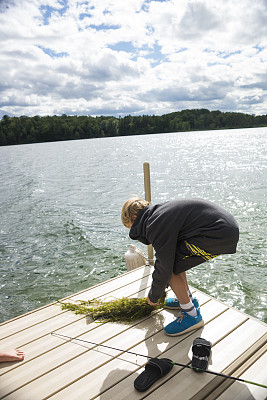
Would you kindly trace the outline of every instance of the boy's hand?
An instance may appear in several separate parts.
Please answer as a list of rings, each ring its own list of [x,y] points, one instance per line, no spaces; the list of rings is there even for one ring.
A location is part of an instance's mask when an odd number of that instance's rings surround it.
[[[147,301],[149,305],[153,306],[157,306],[158,304],[159,303],[154,303],[150,301],[149,297],[147,297]]]

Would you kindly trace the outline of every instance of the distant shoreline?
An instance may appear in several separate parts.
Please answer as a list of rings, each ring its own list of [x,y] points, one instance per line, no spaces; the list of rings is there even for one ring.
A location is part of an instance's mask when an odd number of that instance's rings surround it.
[[[250,114],[232,112],[210,111],[206,109],[193,109],[191,110],[184,110],[159,116],[149,115],[117,117],[109,116],[68,116],[64,114],[60,116],[36,116],[30,117],[26,116],[16,117],[11,117],[4,115],[0,122],[0,146],[61,141],[108,137],[114,137],[175,132],[205,131],[212,130],[267,127],[267,114],[257,116]]]

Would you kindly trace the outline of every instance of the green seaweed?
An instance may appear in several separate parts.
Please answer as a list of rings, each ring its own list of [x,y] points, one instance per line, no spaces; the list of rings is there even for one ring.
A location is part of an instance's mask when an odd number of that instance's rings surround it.
[[[131,322],[136,320],[150,315],[154,311],[163,307],[165,299],[165,295],[164,297],[160,299],[157,306],[152,306],[148,304],[146,298],[128,298],[124,297],[120,299],[115,299],[107,302],[97,299],[86,301],[81,301],[77,304],[71,303],[60,303],[63,310],[70,310],[78,314],[83,314],[91,317],[95,320],[110,322]]]

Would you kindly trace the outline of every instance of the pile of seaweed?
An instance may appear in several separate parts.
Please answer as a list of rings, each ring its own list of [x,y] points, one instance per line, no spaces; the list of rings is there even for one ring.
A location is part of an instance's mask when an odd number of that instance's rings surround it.
[[[124,297],[120,299],[115,299],[107,302],[97,299],[86,301],[82,301],[78,303],[61,303],[62,311],[67,309],[75,312],[75,314],[84,314],[93,318],[93,320],[97,320],[109,322],[131,322],[136,320],[150,315],[154,311],[163,307],[165,299],[164,297],[159,300],[158,305],[152,306],[148,304],[146,298],[126,298]]]

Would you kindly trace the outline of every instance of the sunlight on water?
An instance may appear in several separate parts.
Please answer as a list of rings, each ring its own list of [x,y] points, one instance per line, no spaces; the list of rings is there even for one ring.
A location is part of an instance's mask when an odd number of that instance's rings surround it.
[[[225,302],[266,322],[266,140],[267,128],[181,133],[97,139],[6,147],[0,147],[1,212],[0,267],[1,274],[0,293],[0,322],[118,275],[125,271],[124,254],[131,242],[127,231],[120,222],[121,204],[134,193],[143,194],[143,161],[150,162],[153,203],[184,197],[201,197],[216,202],[230,211],[240,224],[240,240],[237,254],[220,256],[189,271],[188,276],[192,285]]]

